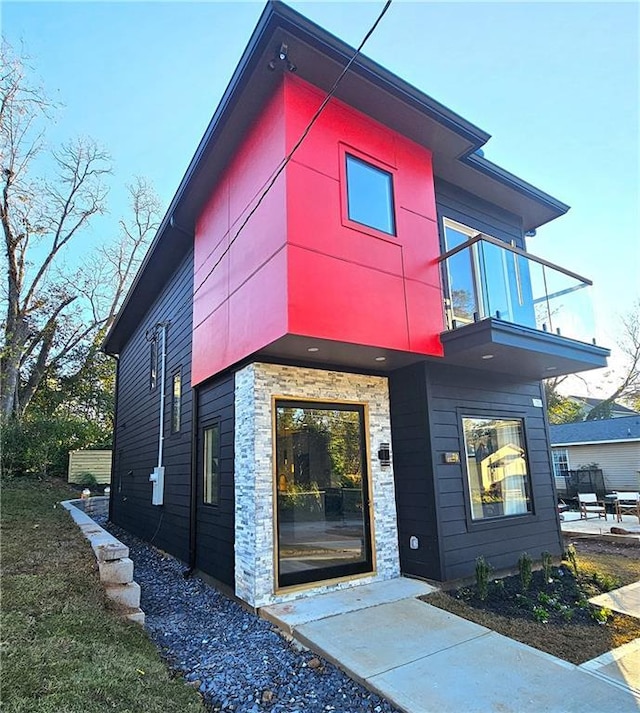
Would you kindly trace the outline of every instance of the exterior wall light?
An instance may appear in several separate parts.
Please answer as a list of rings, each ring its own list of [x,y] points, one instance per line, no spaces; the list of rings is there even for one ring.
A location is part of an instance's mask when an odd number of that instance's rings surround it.
[[[390,443],[383,442],[379,444],[378,457],[381,466],[386,467],[390,466],[391,462],[390,447]]]

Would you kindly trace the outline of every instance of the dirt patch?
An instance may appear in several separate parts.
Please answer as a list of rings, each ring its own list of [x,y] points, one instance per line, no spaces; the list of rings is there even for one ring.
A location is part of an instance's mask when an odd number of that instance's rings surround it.
[[[533,571],[529,585],[525,587],[519,575],[489,580],[484,598],[476,584],[445,592],[439,592],[422,597],[424,601],[536,648],[576,664],[585,662],[640,636],[640,620],[589,605],[588,598],[640,579],[640,550],[637,546],[591,540],[577,540],[574,544],[576,552],[575,565],[567,559],[558,567],[551,567],[546,578],[542,571]]]

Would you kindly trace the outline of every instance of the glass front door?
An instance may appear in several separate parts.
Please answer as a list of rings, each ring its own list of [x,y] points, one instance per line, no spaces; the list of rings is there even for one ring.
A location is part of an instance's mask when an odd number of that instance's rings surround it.
[[[322,404],[281,401],[276,403],[276,475],[278,539],[278,584],[282,586],[318,581],[372,570],[364,424],[364,409],[362,405]]]

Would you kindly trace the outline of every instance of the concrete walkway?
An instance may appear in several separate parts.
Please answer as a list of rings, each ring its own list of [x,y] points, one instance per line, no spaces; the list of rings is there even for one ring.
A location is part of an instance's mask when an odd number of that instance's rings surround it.
[[[542,713],[628,713],[640,711],[640,691],[634,692],[625,675],[626,662],[634,668],[640,648],[629,647],[616,658],[611,656],[592,666],[576,666],[420,601],[416,597],[433,591],[432,587],[416,580],[400,579],[362,586],[261,609],[260,614],[407,713]]]
[[[633,617],[640,618],[640,581],[639,581],[612,591],[590,598],[590,602],[599,606],[608,608],[613,610]]]
[[[618,541],[640,544],[640,524],[637,517],[629,515],[622,515],[622,521],[618,522],[615,515],[608,514],[606,520],[594,516],[587,519],[580,519],[580,513],[569,511],[562,514],[561,529],[564,535],[577,537],[586,536],[595,536],[599,539],[609,541]],[[611,533],[611,528],[618,530],[625,530],[627,534],[617,534]]]

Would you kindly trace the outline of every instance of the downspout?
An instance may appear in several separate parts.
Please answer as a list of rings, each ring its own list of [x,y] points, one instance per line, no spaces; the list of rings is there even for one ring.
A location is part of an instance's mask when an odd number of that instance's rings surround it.
[[[198,407],[199,393],[197,388],[192,387],[192,422],[190,492],[189,529],[189,550],[188,569],[182,574],[186,578],[190,577],[196,567],[197,509],[197,494],[198,444]]]

